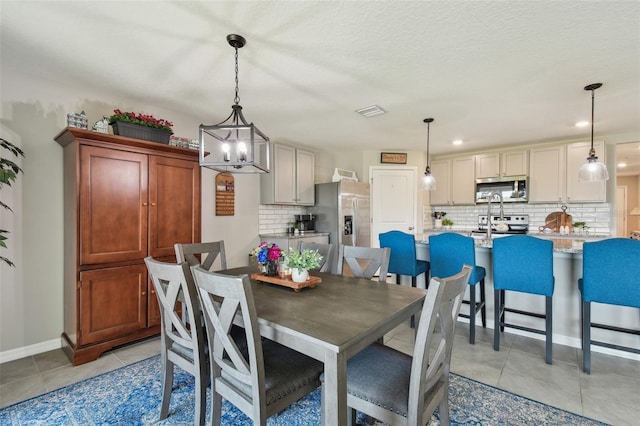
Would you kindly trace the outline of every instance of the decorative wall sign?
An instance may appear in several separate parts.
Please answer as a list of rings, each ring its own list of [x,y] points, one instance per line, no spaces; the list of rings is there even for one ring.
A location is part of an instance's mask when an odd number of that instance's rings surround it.
[[[216,216],[234,216],[235,197],[234,178],[232,174],[228,173],[220,173],[215,177],[216,195]]]
[[[381,154],[381,158],[380,162],[383,163],[402,164],[406,164],[407,162],[407,153],[390,153],[382,152]]]

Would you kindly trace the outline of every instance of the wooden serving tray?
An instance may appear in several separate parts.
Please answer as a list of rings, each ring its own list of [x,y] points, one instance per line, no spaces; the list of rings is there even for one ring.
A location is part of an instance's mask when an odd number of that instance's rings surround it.
[[[310,276],[308,280],[304,282],[300,283],[295,282],[290,279],[283,279],[277,276],[266,276],[261,273],[254,273],[250,276],[253,280],[274,284],[291,288],[298,292],[303,288],[308,287],[313,288],[323,280],[320,277]]]

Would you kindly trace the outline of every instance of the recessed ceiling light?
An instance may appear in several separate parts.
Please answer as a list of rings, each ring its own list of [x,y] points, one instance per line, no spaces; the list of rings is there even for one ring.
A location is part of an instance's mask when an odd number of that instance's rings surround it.
[[[624,162],[621,162],[617,164],[617,167],[622,168],[626,167],[628,165]]]
[[[455,145],[459,145],[463,144],[463,141],[459,139],[452,141],[452,144]]]
[[[354,111],[365,117],[371,117],[379,115],[384,114],[386,111],[379,106],[377,105],[368,105],[370,106],[363,107],[356,110]]]
[[[576,122],[575,126],[578,127],[585,127],[589,126],[590,122],[588,121],[583,121],[585,120],[577,122]]]

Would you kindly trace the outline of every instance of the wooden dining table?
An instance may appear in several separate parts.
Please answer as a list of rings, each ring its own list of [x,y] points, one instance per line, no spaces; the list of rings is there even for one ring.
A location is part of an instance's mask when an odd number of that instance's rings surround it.
[[[323,425],[347,425],[347,395],[346,376],[347,360],[409,318],[421,309],[427,290],[369,280],[325,273],[313,272],[313,276],[321,277],[322,281],[315,288],[305,288],[298,292],[290,288],[251,279],[252,287],[261,335],[307,355],[324,363],[324,376],[325,396]],[[255,268],[243,267],[218,272],[235,275],[255,273]]]

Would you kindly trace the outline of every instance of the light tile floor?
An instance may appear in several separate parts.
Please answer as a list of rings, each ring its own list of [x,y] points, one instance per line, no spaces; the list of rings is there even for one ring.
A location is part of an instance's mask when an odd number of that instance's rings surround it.
[[[453,372],[508,391],[614,425],[637,425],[640,417],[640,362],[592,352],[592,371],[590,375],[583,373],[581,367],[581,350],[556,344],[553,348],[553,365],[547,365],[544,361],[544,341],[505,333],[499,352],[493,351],[493,330],[477,328],[475,346],[468,343],[468,324],[458,322],[452,357],[451,368]],[[0,365],[0,408],[43,393],[135,362],[159,353],[159,341],[157,337],[145,341],[125,346],[103,354],[98,360],[74,368],[60,349],[5,363]],[[385,337],[385,344],[409,353],[413,348],[413,331],[407,323],[395,329]]]

